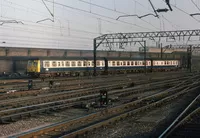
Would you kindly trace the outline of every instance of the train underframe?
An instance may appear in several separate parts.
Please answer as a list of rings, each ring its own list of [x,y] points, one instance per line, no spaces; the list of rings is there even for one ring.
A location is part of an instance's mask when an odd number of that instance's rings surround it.
[[[50,77],[64,77],[71,76],[69,77],[84,76],[89,76],[93,75],[93,71],[68,71],[62,72],[63,71],[59,72],[52,72],[36,73],[29,73],[30,76],[35,77],[39,77],[43,78]],[[118,74],[130,74],[139,73],[143,73],[145,72],[144,68],[141,68],[137,69],[132,69],[116,70],[105,70],[101,71],[97,70],[97,75],[101,75]],[[147,69],[145,70],[149,73],[150,72],[164,72],[177,71],[181,68],[175,68],[171,67],[173,68],[163,68],[151,69]]]

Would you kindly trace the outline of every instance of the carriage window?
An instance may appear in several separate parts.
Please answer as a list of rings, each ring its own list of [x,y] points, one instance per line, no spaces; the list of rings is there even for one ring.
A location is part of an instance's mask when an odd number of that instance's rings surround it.
[[[121,67],[123,64],[123,62],[121,62]]]
[[[82,66],[82,65],[81,61],[78,61],[78,66]]]
[[[123,63],[124,67],[126,64],[126,62],[124,60]]]
[[[91,66],[90,61],[88,61],[88,66]]]
[[[145,62],[143,60],[142,65],[145,65]]]
[[[57,67],[57,64],[54,60],[52,63],[52,67]]]
[[[76,62],[74,61],[72,61],[71,64],[71,66],[74,66],[72,67],[76,66]]]
[[[165,61],[165,65],[167,65],[167,61]]]
[[[61,64],[62,63],[58,62],[58,66],[61,66]]]
[[[167,64],[170,65],[170,61],[169,60]]]
[[[45,67],[50,67],[50,65],[49,61],[46,61],[44,64]]]
[[[65,62],[66,66],[70,66],[70,62],[68,61]]]
[[[120,66],[120,62],[118,60],[117,62],[117,66]]]
[[[133,66],[134,65],[134,61],[131,61],[131,65]]]
[[[97,66],[100,66],[100,61],[97,61],[96,65],[97,63]]]
[[[105,66],[105,64],[103,60],[102,62],[102,66]]]
[[[62,60],[61,64],[62,62],[62,66],[64,66],[64,62]]]
[[[87,66],[87,61],[84,61],[83,66]]]
[[[127,61],[127,65],[129,66],[130,65],[130,61]]]
[[[136,60],[135,65],[138,65],[138,62]]]
[[[113,60],[112,65],[115,66],[115,61],[114,62]]]

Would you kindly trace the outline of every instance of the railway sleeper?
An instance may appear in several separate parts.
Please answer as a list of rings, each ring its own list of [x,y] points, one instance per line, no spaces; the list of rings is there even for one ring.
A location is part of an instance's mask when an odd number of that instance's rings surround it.
[[[143,110],[146,109],[146,105],[145,107],[142,108]],[[151,107],[150,105],[147,105],[147,107]],[[136,109],[137,111],[142,109]],[[120,117],[116,117],[120,119],[122,116]],[[163,102],[164,102],[164,100],[160,100]],[[156,104],[151,104],[154,105]],[[123,116],[125,116],[124,114]],[[165,100],[166,100],[166,99],[165,98]],[[159,100],[159,102],[160,102],[160,101]],[[147,109],[150,109],[148,108]],[[136,112],[136,111],[135,110],[135,112]]]

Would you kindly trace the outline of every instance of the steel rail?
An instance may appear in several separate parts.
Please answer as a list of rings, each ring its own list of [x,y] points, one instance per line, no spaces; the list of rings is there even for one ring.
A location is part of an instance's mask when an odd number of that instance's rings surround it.
[[[168,136],[174,129],[173,128],[177,126],[177,123],[181,121],[182,118],[186,113],[194,104],[195,102],[196,104],[196,102],[200,97],[200,93],[189,105],[185,108],[183,112],[181,112],[181,114],[171,123],[169,127],[167,127],[167,128],[159,137],[159,138],[163,138]]]
[[[134,108],[133,104],[134,105],[137,105],[142,102],[145,102],[147,106],[148,105],[158,102],[159,100],[156,101],[157,98],[161,99],[160,100],[170,96],[177,97],[178,94],[183,94],[189,91],[185,91],[188,90],[188,87],[191,87],[195,85],[195,86],[195,88],[200,86],[196,86],[197,85],[199,85],[199,81],[198,83],[195,82],[188,86],[186,86],[186,87],[183,91],[178,93],[174,93],[174,91],[176,91],[180,90],[180,88],[176,88],[173,90],[168,91],[168,90],[165,91],[159,94],[155,94],[139,100],[122,105],[112,108],[106,109],[106,113],[108,114],[111,113],[115,113],[116,111],[120,112],[119,111],[123,113],[125,111],[127,111],[127,107],[130,111],[129,107],[130,108]],[[48,131],[57,129],[54,127],[56,126],[60,126],[60,127],[64,125],[64,124],[68,124],[68,126],[72,126],[69,124],[72,124],[73,121],[78,122],[80,122],[82,118],[83,119],[88,120],[90,118],[94,118],[91,116],[96,116],[97,118],[97,114],[102,114],[102,112],[98,112],[93,114],[85,116],[84,117],[69,121],[65,122],[57,123],[48,127],[42,128],[44,129],[39,129],[35,131],[31,131],[32,134],[28,134],[28,132],[26,136],[33,136],[37,134],[37,135],[44,132],[46,133]],[[19,137],[23,137],[23,134],[19,136]],[[149,100],[153,102],[148,103]],[[154,99],[153,101],[151,100]]]
[[[66,98],[75,97],[77,95],[82,95],[82,96],[86,94],[93,93],[94,93],[102,89],[105,89],[110,90],[124,86],[130,85],[129,84],[128,85],[126,81],[125,83],[118,84],[118,83],[110,85],[99,86],[97,87],[84,89],[78,90],[69,91],[65,92],[49,94],[47,95],[43,95],[35,97],[30,97],[30,98],[19,101],[11,101],[7,102],[7,101],[4,103],[0,103],[0,106],[3,106],[3,108],[7,108],[5,107],[9,105],[11,106],[14,105],[15,107],[19,106],[23,105],[21,106],[25,105],[25,102],[28,102],[29,105],[31,105],[31,103],[35,103],[41,99],[42,99],[46,100],[51,98],[52,100],[50,101],[54,101],[57,96],[59,100],[60,99],[64,99]],[[162,81],[160,82],[152,83],[152,86],[154,83],[156,84],[168,82],[173,81],[184,79],[186,78],[180,78],[182,79],[178,78],[180,79],[175,79]],[[44,102],[40,101],[40,103],[45,103],[45,100]],[[135,89],[138,87],[133,88]],[[1,110],[3,110],[2,107]],[[30,102],[31,101],[33,102]]]
[[[79,102],[80,104],[80,102],[88,99],[93,100],[93,98],[95,98],[99,96],[99,94],[93,94],[91,95],[83,96],[75,98],[64,100],[53,102],[51,102],[43,104],[39,104],[31,106],[22,107],[13,109],[11,109],[0,111],[0,119],[3,124],[3,121],[8,120],[12,118],[20,117],[24,115],[32,115],[29,113],[35,113],[43,111],[46,111],[52,109],[57,109],[65,107],[70,107],[72,106]],[[165,82],[164,84],[160,83],[156,84],[155,83],[151,85],[154,86],[149,88],[149,87],[144,89],[142,86],[141,89],[129,88],[124,89],[120,90],[111,91],[110,90],[109,95],[115,95],[119,93],[120,93],[120,97],[124,97],[127,95],[129,95],[137,93],[143,93],[147,91],[158,89],[165,87],[166,87]],[[167,83],[167,86],[169,86],[169,83]],[[68,104],[71,104],[71,106],[68,106]],[[14,112],[14,114],[10,114],[13,112]],[[174,85],[173,83],[170,85]],[[17,111],[19,112],[21,113],[17,113]],[[177,84],[178,82],[174,83]],[[29,110],[31,111],[26,111]],[[76,103],[73,103],[74,102]],[[45,107],[42,107],[43,106]]]

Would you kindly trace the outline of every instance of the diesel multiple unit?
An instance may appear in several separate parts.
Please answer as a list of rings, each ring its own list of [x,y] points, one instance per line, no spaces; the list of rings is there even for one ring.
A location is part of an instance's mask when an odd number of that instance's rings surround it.
[[[29,60],[27,66],[27,73],[31,75],[42,76],[40,75],[51,76],[55,76],[60,75],[58,76],[69,75],[73,75],[71,76],[78,75],[84,75],[91,74],[93,70],[94,63],[93,60],[83,60],[85,59],[79,60],[74,59],[72,60],[42,60],[36,59],[38,60]],[[124,60],[97,60],[96,65],[98,74],[100,74],[106,71],[107,73],[132,72],[140,72],[144,71],[145,65],[145,61],[140,59],[126,60],[128,59]],[[146,67],[149,72],[149,70],[158,71],[166,71],[178,69],[180,64],[179,60],[146,60]]]

